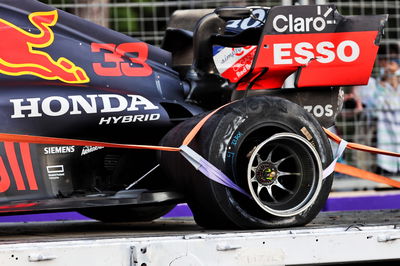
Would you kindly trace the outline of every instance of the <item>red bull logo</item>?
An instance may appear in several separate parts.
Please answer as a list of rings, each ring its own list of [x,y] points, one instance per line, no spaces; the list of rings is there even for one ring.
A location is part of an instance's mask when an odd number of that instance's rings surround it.
[[[0,44],[0,73],[7,75],[17,76],[24,75],[32,75],[49,80],[59,80],[68,83],[88,83],[90,80],[85,71],[66,58],[61,57],[56,61],[47,53],[38,49],[50,46],[54,40],[54,34],[51,28],[57,23],[58,17],[57,9],[52,11],[30,13],[29,18],[30,22],[39,30],[39,33],[32,33],[17,26],[3,19],[0,19],[0,27],[3,38]]]

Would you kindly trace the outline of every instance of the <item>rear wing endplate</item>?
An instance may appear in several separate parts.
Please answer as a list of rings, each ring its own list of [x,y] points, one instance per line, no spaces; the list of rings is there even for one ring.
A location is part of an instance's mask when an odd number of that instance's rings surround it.
[[[255,57],[252,68],[254,73],[260,73],[264,71],[263,77],[259,79],[258,88],[280,88],[287,77],[293,73],[296,74],[295,87],[317,87],[355,85],[365,85],[370,77],[383,31],[388,15],[354,16],[341,16],[334,5],[315,5],[313,6],[282,6],[274,7],[270,10]]]

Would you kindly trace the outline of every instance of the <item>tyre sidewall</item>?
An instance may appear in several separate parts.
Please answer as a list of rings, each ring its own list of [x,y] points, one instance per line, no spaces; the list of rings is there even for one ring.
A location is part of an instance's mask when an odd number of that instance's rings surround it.
[[[228,107],[221,116],[210,141],[208,153],[203,151],[207,156],[209,161],[237,183],[241,183],[242,187],[248,191],[247,182],[239,181],[236,172],[236,158],[243,142],[253,131],[265,127],[279,127],[284,132],[291,132],[300,135],[309,140],[318,152],[324,170],[332,160],[332,152],[326,136],[318,122],[300,106],[284,99],[275,97],[258,96],[247,98]],[[317,215],[323,206],[330,191],[333,175],[323,179],[322,187],[314,203],[300,214],[289,217],[276,217],[265,212],[258,217],[248,213],[247,208],[260,208],[254,201],[250,202],[234,191],[214,182],[210,182],[210,187],[217,203],[226,216],[238,226],[244,228],[254,227],[259,228],[261,223],[265,228],[274,227],[283,227],[306,224]]]

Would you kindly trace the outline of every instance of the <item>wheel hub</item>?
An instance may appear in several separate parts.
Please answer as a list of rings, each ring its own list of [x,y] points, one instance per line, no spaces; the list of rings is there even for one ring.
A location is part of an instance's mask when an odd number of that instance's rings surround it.
[[[256,178],[258,182],[259,183],[263,185],[270,185],[274,183],[277,178],[278,174],[277,175],[278,171],[274,165],[270,163],[266,162],[259,165],[256,170]]]
[[[293,133],[277,133],[259,144],[252,152],[248,164],[247,173],[249,189],[254,200],[256,201],[257,205],[272,215],[280,217],[288,217],[296,215],[302,212],[311,206],[316,200],[319,194],[322,183],[322,164],[318,153],[315,149],[305,138]]]

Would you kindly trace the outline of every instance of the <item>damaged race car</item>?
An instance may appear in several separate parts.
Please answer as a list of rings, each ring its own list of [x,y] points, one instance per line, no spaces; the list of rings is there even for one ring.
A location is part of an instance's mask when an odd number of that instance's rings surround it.
[[[311,221],[323,207],[331,188],[334,160],[330,144],[322,128],[333,125],[337,114],[341,109],[343,95],[340,86],[366,84],[371,73],[387,15],[342,17],[333,5],[257,7],[223,7],[215,9],[179,10],[172,15],[161,48],[153,46],[33,0],[0,0],[0,7],[0,115],[0,211],[2,215],[73,210],[92,218],[107,222],[149,221],[164,215],[178,203],[188,202],[198,225],[208,228],[271,228],[303,225]]]

